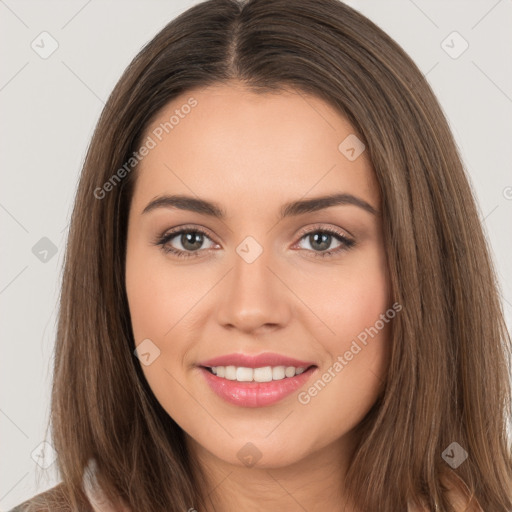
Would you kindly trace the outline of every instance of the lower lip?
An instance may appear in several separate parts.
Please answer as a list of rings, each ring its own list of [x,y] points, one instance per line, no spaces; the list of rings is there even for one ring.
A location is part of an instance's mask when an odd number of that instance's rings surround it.
[[[299,375],[292,377],[286,377],[280,380],[260,383],[261,382],[239,382],[235,380],[230,380],[216,376],[204,367],[200,367],[201,372],[204,376],[211,389],[220,397],[232,404],[244,407],[261,407],[271,405],[280,401],[304,385],[318,367],[311,367]]]

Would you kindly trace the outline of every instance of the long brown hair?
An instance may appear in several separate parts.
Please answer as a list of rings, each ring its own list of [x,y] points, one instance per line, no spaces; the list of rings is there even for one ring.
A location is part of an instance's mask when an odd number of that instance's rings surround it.
[[[81,487],[84,468],[91,457],[97,462],[101,484],[111,497],[118,495],[136,512],[206,510],[202,472],[187,452],[183,431],[159,404],[148,386],[136,356],[124,283],[127,217],[137,172],[136,167],[112,179],[140,147],[145,129],[168,101],[195,88],[237,80],[258,94],[285,90],[313,94],[329,103],[351,122],[367,147],[380,188],[384,237],[394,300],[403,306],[393,325],[390,364],[384,391],[360,426],[362,436],[350,465],[346,486],[361,510],[388,512],[404,511],[409,500],[443,511],[454,510],[443,491],[443,475],[456,474],[486,511],[512,510],[512,459],[507,424],[511,417],[510,363],[511,343],[503,318],[494,271],[471,190],[445,116],[424,76],[398,44],[367,18],[337,0],[212,0],[197,4],[172,21],[141,50],[120,79],[102,112],[85,160],[76,197],[65,258],[56,347],[51,410],[52,435],[64,492],[74,509],[86,510],[86,498]],[[455,441],[468,453],[468,459],[453,471],[441,455]]]

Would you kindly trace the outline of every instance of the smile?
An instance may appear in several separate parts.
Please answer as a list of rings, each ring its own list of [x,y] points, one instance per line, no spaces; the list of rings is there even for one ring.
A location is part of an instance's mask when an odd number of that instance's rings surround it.
[[[268,366],[256,368],[252,368],[231,366],[218,366],[210,368],[210,369],[213,374],[228,380],[235,380],[239,382],[267,382],[280,380],[293,377],[302,373],[307,369],[303,367],[298,368],[291,366],[273,366],[275,367]]]
[[[290,395],[306,384],[309,379],[317,372],[318,366],[311,362],[301,361],[277,354],[266,353],[255,356],[238,353],[215,358],[201,363],[198,367],[209,388],[219,397],[231,404],[243,407],[261,407],[273,405]]]

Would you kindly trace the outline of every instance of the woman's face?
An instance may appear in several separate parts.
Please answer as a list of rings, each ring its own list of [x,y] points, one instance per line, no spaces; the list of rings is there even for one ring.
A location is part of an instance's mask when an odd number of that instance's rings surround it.
[[[302,93],[255,94],[236,83],[187,92],[163,109],[146,132],[129,217],[126,266],[126,285],[135,342],[145,376],[158,401],[187,434],[197,449],[226,463],[277,467],[297,462],[321,450],[340,448],[374,403],[381,388],[387,366],[389,323],[395,312],[390,303],[389,286],[381,228],[379,192],[368,155],[350,124],[322,100]],[[315,202],[320,197],[342,195],[339,203]]]

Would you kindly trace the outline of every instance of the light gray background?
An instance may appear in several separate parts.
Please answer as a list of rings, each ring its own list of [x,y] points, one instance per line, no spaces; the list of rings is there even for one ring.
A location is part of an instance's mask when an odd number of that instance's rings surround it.
[[[104,103],[120,75],[139,49],[176,15],[198,2],[189,0],[171,1],[44,1],[0,0],[0,39],[4,52],[0,71],[1,151],[0,219],[2,236],[0,290],[2,356],[0,360],[0,509],[5,510],[59,482],[54,464],[43,470],[31,456],[44,439],[49,404],[57,302],[67,225],[81,165],[94,127]],[[355,0],[348,2],[383,28],[409,53],[429,80],[448,118],[478,198],[481,217],[492,247],[502,289],[502,296],[509,328],[512,310],[512,175],[511,171],[512,153],[512,0],[429,1],[425,0],[367,1]],[[42,31],[48,31],[60,46],[49,58],[43,60],[30,46]],[[455,30],[469,43],[469,48],[456,59],[447,54],[441,43]],[[58,250],[44,263],[31,250],[42,237],[48,237]],[[452,46],[452,53],[460,48],[461,40],[450,38],[443,44]]]

